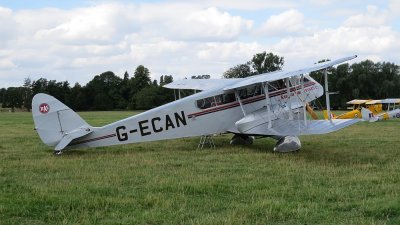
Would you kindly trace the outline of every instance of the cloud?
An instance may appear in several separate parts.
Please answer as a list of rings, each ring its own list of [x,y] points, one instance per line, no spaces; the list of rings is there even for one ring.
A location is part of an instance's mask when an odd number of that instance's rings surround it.
[[[8,83],[11,77],[18,82],[25,77],[49,76],[53,79],[68,78],[72,83],[78,81],[84,84],[89,80],[83,78],[108,70],[118,71],[128,69],[133,70],[137,65],[142,64],[152,66],[155,70],[160,72],[170,64],[175,68],[184,66],[186,73],[191,65],[183,63],[192,63],[198,59],[198,52],[205,48],[208,42],[227,42],[237,40],[243,32],[248,32],[252,27],[253,22],[214,7],[204,7],[194,4],[179,3],[135,4],[123,4],[114,2],[97,4],[91,6],[64,10],[53,8],[14,11],[0,7],[0,18],[2,34],[0,40],[3,46],[3,58],[0,63],[0,79],[2,84]]]
[[[370,5],[371,6],[367,6],[367,12],[362,14],[359,14],[351,16],[344,22],[344,26],[351,27],[376,27],[381,26],[387,24],[388,20],[389,17],[388,12],[378,10],[378,7]]]
[[[186,39],[203,39],[212,40],[219,39],[232,40],[236,38],[240,34],[244,31],[250,30],[253,23],[249,20],[245,20],[238,16],[232,16],[228,13],[219,11],[216,7],[212,7],[205,10],[195,11],[181,18],[177,22],[178,26],[172,26],[171,28],[173,32],[180,32],[175,28],[184,28],[180,29],[182,37]],[[186,29],[190,27],[190,29]]]
[[[271,16],[261,27],[259,33],[270,36],[281,36],[295,34],[304,32],[304,17],[302,13],[295,9],[290,9],[279,14]]]
[[[237,60],[241,60],[246,57],[247,59],[251,58],[254,53],[258,51],[262,51],[262,47],[256,42],[249,43],[233,42],[227,43],[207,43],[203,46],[201,48],[197,53],[197,57],[202,60],[215,61],[220,62],[218,61]],[[244,61],[240,63],[245,63]]]
[[[136,29],[135,22],[129,13],[132,9],[130,6],[126,7],[118,4],[104,4],[86,8],[80,8],[64,13],[66,19],[56,26],[49,29],[43,29],[36,32],[34,36],[37,39],[49,39],[66,43],[79,44],[90,44],[94,42],[99,44],[106,43],[113,43],[123,38],[124,33],[131,32]]]
[[[355,28],[351,27],[342,26],[335,29],[326,29],[315,32],[313,35],[300,37],[291,37],[283,39],[273,46],[273,49],[278,52],[284,53],[285,58],[289,58],[284,62],[296,62],[300,63],[304,62],[308,59],[312,59],[316,60],[328,58],[334,58],[353,55],[355,54],[363,56],[370,55],[382,55],[386,60],[391,59],[390,61],[397,60],[400,58],[394,54],[400,50],[400,45],[397,40],[399,39],[399,34],[391,28],[387,26],[381,27],[359,27]]]
[[[1,7],[0,8],[0,25],[1,23],[0,30],[0,47],[4,46],[5,42],[12,40],[16,35],[17,33],[17,24],[15,20],[12,16],[12,10],[7,8]]]
[[[194,5],[182,4],[170,4],[160,5],[150,4],[148,5],[140,6],[137,12],[141,25],[141,34],[152,36],[159,36],[176,40],[207,41],[218,41],[235,40],[243,32],[250,30],[253,24],[252,20],[246,20],[239,16],[233,16],[226,11],[222,11],[215,7],[211,7],[205,8]]]
[[[395,13],[397,13],[397,17],[399,12],[400,14],[400,2],[397,0],[389,0],[389,9]]]
[[[16,67],[16,65],[9,59],[3,59],[5,60],[0,60],[0,69],[11,69]]]
[[[389,6],[369,6],[355,7],[340,16],[340,20],[328,25],[323,19],[318,19],[318,23],[313,23],[316,19],[316,15],[309,15],[307,2],[250,0],[245,2],[237,0],[207,1],[201,2],[191,0],[187,1],[166,1],[146,3],[126,3],[114,1],[95,2],[91,5],[68,9],[48,8],[25,10],[13,10],[0,6],[0,87],[22,84],[24,78],[29,76],[34,80],[41,77],[85,84],[97,74],[110,70],[121,76],[127,70],[131,74],[140,63],[150,69],[153,80],[164,74],[171,74],[177,79],[199,74],[211,74],[218,79],[226,69],[241,63],[245,63],[256,53],[265,51],[274,53],[285,57],[285,68],[292,69],[306,66],[315,61],[325,58],[333,58],[356,54],[361,55],[360,59],[370,58],[399,62],[400,38],[398,28],[390,25],[396,10],[400,10],[399,4],[392,0]],[[325,0],[323,6],[326,11],[345,9],[345,7],[328,9],[326,5],[338,5],[331,0]],[[260,17],[271,15],[266,21],[260,21]],[[312,5],[313,10],[321,6]],[[335,17],[331,15],[326,16],[330,19]],[[308,24],[315,24],[311,29]]]
[[[282,0],[278,1],[274,0],[245,0],[247,1],[239,0],[217,0],[219,1],[211,0],[205,0],[200,2],[202,6],[206,5],[209,7],[216,7],[226,9],[230,9],[250,11],[254,11],[267,9],[286,8],[291,8],[295,6],[296,4],[291,1],[287,0]],[[190,2],[193,4],[199,4],[199,1],[195,0],[191,0],[193,1],[187,1],[185,2]]]

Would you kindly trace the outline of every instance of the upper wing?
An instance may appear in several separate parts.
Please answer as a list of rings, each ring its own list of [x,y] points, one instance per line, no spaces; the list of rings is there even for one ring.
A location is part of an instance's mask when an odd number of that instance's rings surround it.
[[[380,104],[381,103],[384,103],[389,104],[387,103],[391,104],[396,103],[400,103],[400,99],[398,98],[390,98],[392,99],[387,99],[381,100]]]
[[[382,103],[382,100],[373,100],[366,102],[367,105],[371,105],[375,104]]]
[[[353,100],[352,100],[346,103],[347,104],[353,105],[354,104],[358,105],[359,104],[363,104],[372,100],[363,100],[359,99],[355,99]]]
[[[233,84],[238,82],[239,81],[243,80],[243,78],[240,78],[236,79],[187,79],[175,81],[171,83],[164,85],[163,87],[171,89],[183,89],[202,90],[208,90],[225,87]]]
[[[238,82],[234,84],[224,88],[224,91],[230,90],[242,87],[252,85],[250,84],[265,82],[278,80],[303,74],[324,69],[343,62],[353,59],[357,57],[357,55],[347,57],[324,63],[308,68],[288,72],[282,71],[278,71],[270,73],[266,73],[255,76],[253,76]]]

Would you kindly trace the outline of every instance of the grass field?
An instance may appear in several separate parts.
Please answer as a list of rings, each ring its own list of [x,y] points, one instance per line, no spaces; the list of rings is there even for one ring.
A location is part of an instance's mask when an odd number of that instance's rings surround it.
[[[31,113],[0,113],[0,224],[287,224],[400,224],[400,120],[375,123],[360,123],[332,134],[300,137],[303,147],[299,153],[279,154],[271,152],[276,141],[269,139],[258,139],[252,146],[234,147],[229,145],[230,134],[214,138],[217,148],[196,150],[199,138],[193,138],[90,149],[66,151],[61,157],[54,156],[51,149],[42,144],[33,128]],[[99,126],[129,116],[133,112],[85,112],[80,115],[92,125]]]

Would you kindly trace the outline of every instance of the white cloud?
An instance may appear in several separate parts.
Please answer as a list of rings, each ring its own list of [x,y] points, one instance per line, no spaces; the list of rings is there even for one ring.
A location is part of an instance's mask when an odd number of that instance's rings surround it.
[[[128,12],[130,11],[131,7],[124,7],[118,4],[104,4],[92,7],[76,9],[66,13],[66,19],[55,27],[48,29],[44,29],[40,30],[35,33],[35,38],[40,39],[49,39],[75,44],[105,43],[111,43],[123,38],[123,33],[119,31],[130,32],[135,29],[135,23],[131,19]]]
[[[381,11],[375,6],[369,5],[371,6],[367,6],[367,12],[363,14],[359,14],[351,16],[344,22],[344,25],[348,27],[372,27],[372,26],[376,27],[381,26],[387,24],[388,19],[388,15],[389,16],[387,11]]]
[[[362,55],[361,59],[368,57],[399,63],[400,39],[398,27],[390,26],[396,11],[400,12],[398,1],[390,0],[390,6],[370,6],[354,7],[347,11],[345,7],[329,7],[325,12],[344,12],[336,22],[327,26],[325,21],[307,13],[309,9],[307,1],[296,2],[292,1],[251,0],[247,1],[231,0],[215,1],[207,0],[203,2],[193,1],[167,1],[147,3],[124,3],[113,1],[98,3],[85,7],[66,9],[48,8],[25,10],[16,10],[0,7],[0,88],[9,85],[20,85],[25,77],[63,80],[68,79],[72,85],[77,81],[83,85],[92,79],[94,75],[110,70],[121,76],[126,69],[131,74],[140,63],[149,68],[153,79],[163,74],[172,74],[176,79],[198,74],[210,74],[218,78],[227,69],[235,65],[250,60],[253,54],[264,51],[271,52],[285,57],[285,68],[292,69],[305,66],[322,58],[333,58],[356,54]],[[339,5],[331,3],[336,0],[325,0],[323,5]],[[319,21],[312,29],[307,26],[314,21]],[[264,24],[260,20],[266,16],[270,17]],[[320,5],[312,5],[312,9],[319,9]],[[327,15],[331,20],[333,15]]]
[[[400,1],[396,0],[389,0],[389,9],[395,13],[397,13],[397,16],[399,16],[398,13],[400,13]]]
[[[207,43],[198,51],[197,55],[199,59],[203,60],[214,61],[219,62],[217,61],[238,60],[243,60],[244,58],[248,59],[251,58],[254,53],[259,51],[263,51],[262,47],[256,42],[249,43],[233,42],[227,43]],[[245,63],[244,61],[240,63]]]
[[[296,4],[292,2],[294,1],[284,0],[277,1],[275,0],[245,0],[247,1],[239,0],[217,0],[219,1],[211,0],[207,0],[201,1],[194,0],[190,1],[185,1],[187,2],[191,2],[195,4],[199,4],[199,1],[203,6],[206,5],[210,7],[215,7],[227,9],[244,10],[253,11],[266,9],[285,8],[291,8],[295,6]]]
[[[8,41],[15,37],[17,30],[16,31],[17,24],[13,17],[12,16],[12,10],[8,9],[9,8],[4,8],[0,6],[0,25],[1,23],[0,30],[0,47],[4,46],[7,43],[4,43]]]
[[[0,60],[0,69],[11,69],[16,67],[16,65],[9,59],[3,59],[5,60]]]
[[[235,39],[242,31],[246,31],[251,29],[252,25],[252,21],[248,20],[245,20],[238,16],[231,16],[229,13],[220,11],[216,8],[212,7],[205,10],[195,11],[179,19],[179,21],[175,21],[180,25],[171,27],[174,32],[179,32],[178,28],[184,28],[180,30],[183,38],[190,39],[197,39],[197,37],[209,39],[221,38],[226,39]]]
[[[246,32],[252,28],[252,21],[244,19],[213,7],[205,8],[195,4],[191,5],[184,3],[152,4],[133,4],[105,3],[87,7],[65,10],[50,8],[14,11],[6,8],[0,8],[0,22],[10,26],[1,26],[1,31],[8,34],[8,38],[2,34],[0,38],[2,44],[4,45],[2,59],[0,63],[0,80],[2,84],[9,83],[8,79],[14,79],[17,83],[25,77],[47,76],[51,79],[57,79],[68,78],[73,84],[76,80],[85,84],[93,74],[108,70],[120,71],[125,69],[132,70],[139,64],[153,66],[154,70],[162,72],[163,68],[167,68],[169,62],[174,68],[183,67],[187,74],[188,68],[198,59],[198,52],[205,48],[208,41],[217,42],[224,42],[237,39],[242,32]]]
[[[295,9],[291,9],[280,13],[281,14],[271,16],[262,26],[260,30],[260,33],[270,36],[283,36],[283,35],[299,33],[304,32],[304,17],[302,13]]]
[[[253,22],[242,18],[238,16],[233,16],[226,12],[220,10],[214,7],[205,8],[194,5],[180,4],[155,5],[151,4],[139,7],[138,11],[138,15],[141,25],[141,34],[151,36],[159,36],[172,39],[203,41],[223,41],[236,39],[241,33],[251,29]]]
[[[273,49],[284,54],[286,58],[291,60],[284,60],[288,62],[292,61],[303,62],[307,59],[320,59],[342,57],[356,54],[359,55],[369,55],[373,54],[378,55],[384,55],[384,58],[390,58],[399,60],[399,57],[395,58],[394,53],[400,50],[400,45],[397,40],[399,39],[399,34],[391,29],[390,27],[366,27],[352,28],[343,26],[336,29],[327,29],[316,32],[310,36],[285,38],[272,47]],[[388,55],[389,51],[394,55]]]

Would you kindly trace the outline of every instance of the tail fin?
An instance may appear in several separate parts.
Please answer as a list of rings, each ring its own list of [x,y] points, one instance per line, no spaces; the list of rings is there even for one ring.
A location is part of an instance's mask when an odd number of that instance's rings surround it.
[[[362,118],[363,120],[371,122],[375,122],[379,119],[376,117],[375,117],[373,113],[369,109],[363,108],[361,110]]]
[[[35,129],[44,143],[49,146],[55,146],[55,150],[60,150],[66,147],[72,140],[86,135],[92,132],[93,128],[82,119],[79,115],[55,98],[47,94],[39,93],[34,96],[32,102],[32,111]]]

